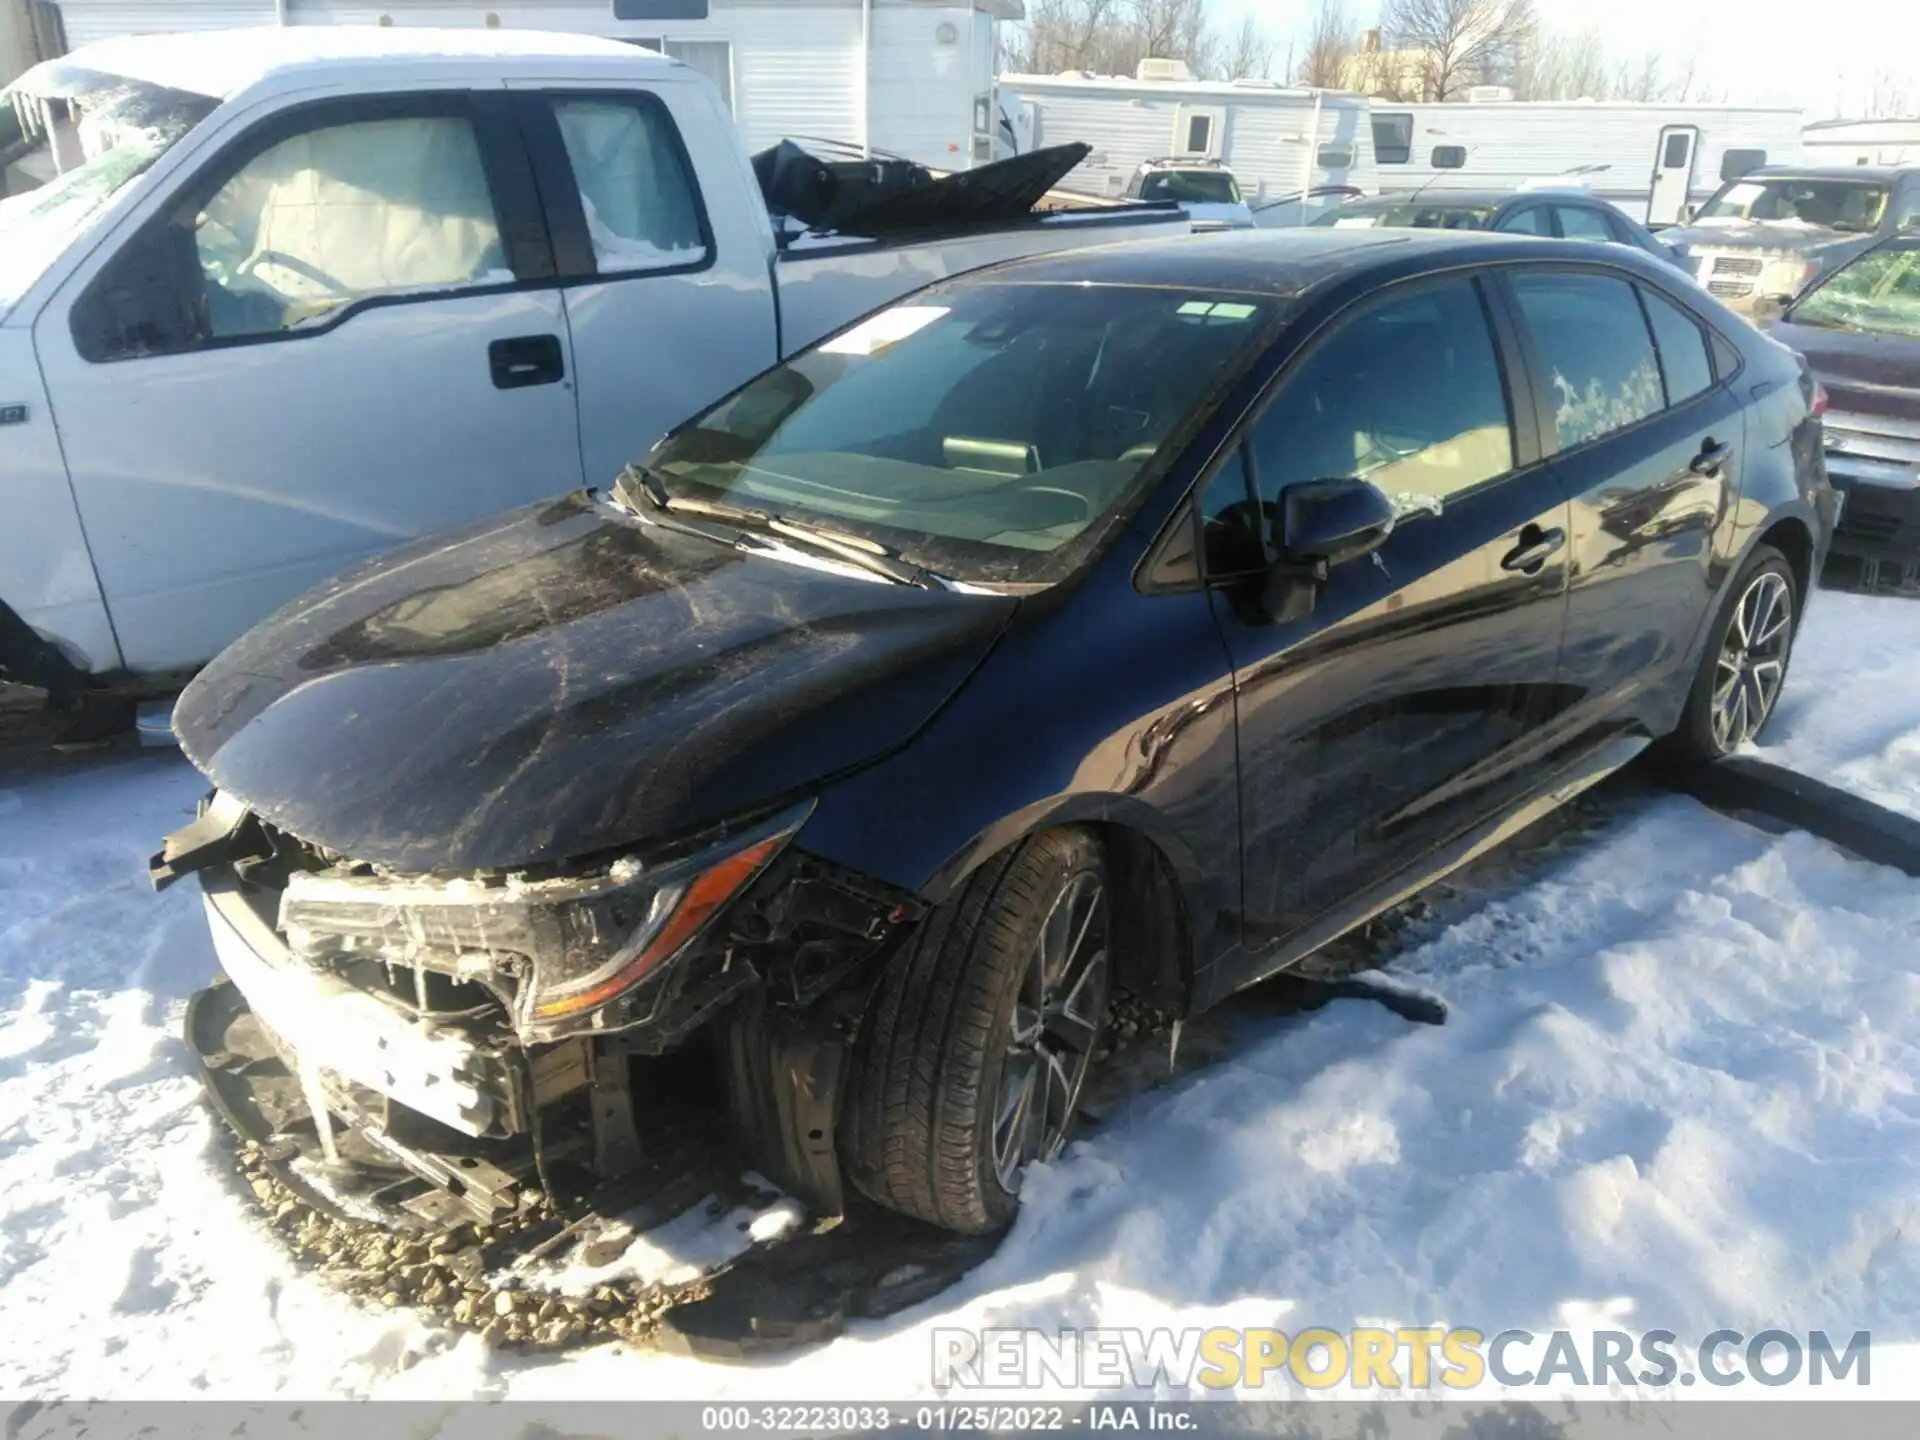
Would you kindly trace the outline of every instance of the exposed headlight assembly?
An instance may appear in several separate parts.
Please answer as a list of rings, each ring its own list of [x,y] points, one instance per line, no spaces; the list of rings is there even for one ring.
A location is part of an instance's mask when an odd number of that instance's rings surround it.
[[[653,863],[626,856],[582,874],[538,879],[528,877],[425,879],[295,873],[281,900],[280,925],[294,951],[317,965],[369,959],[397,967],[416,967],[485,983],[511,979],[512,1020],[523,1041],[544,1041],[587,1030],[620,1028],[647,1020],[651,1004],[620,1004],[698,937],[780,853],[812,808],[806,804],[697,850]]]

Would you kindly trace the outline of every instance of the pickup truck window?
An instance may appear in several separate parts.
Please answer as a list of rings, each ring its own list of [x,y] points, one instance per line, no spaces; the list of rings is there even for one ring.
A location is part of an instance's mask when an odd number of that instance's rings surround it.
[[[707,258],[694,183],[664,109],[647,97],[622,100],[597,98],[557,98],[552,105],[579,192],[597,269],[604,274],[696,265]]]
[[[248,161],[209,199],[194,223],[195,250],[206,287],[208,325],[214,338],[270,334],[296,328],[355,301],[384,294],[512,281],[476,137],[465,117],[411,116],[326,126],[289,137]]]
[[[775,367],[661,443],[648,467],[674,497],[723,502],[852,530],[953,578],[992,583],[1055,580],[1077,563],[1074,542],[1127,505],[1147,467],[1261,339],[1275,303],[1270,297],[1141,287],[958,282],[926,290]]]

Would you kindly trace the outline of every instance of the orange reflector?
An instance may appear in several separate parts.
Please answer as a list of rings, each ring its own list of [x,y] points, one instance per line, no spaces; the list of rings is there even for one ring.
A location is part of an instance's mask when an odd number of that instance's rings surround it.
[[[761,841],[714,865],[691,882],[671,916],[638,956],[609,979],[585,991],[537,1006],[535,1016],[545,1018],[591,1009],[619,995],[679,949],[763,867],[788,836],[780,834]]]

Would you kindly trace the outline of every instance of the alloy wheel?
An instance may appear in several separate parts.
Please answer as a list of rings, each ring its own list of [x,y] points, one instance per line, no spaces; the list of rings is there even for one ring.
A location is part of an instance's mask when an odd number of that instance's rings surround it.
[[[1730,753],[1757,735],[1771,713],[1781,689],[1793,635],[1793,595],[1787,578],[1769,569],[1755,577],[1737,603],[1718,655],[1710,714],[1714,744],[1723,753]]]
[[[992,1159],[999,1184],[1010,1194],[1017,1193],[1024,1168],[1058,1154],[1091,1062],[1105,1012],[1108,984],[1108,921],[1105,890],[1098,874],[1084,871],[1072,877],[1056,897],[1045,918],[1016,992],[1001,1081],[993,1114]]]

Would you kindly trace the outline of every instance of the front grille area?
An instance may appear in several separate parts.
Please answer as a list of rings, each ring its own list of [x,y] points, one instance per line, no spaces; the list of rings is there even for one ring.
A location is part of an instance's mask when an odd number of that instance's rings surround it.
[[[1742,281],[1714,279],[1709,281],[1707,288],[1709,293],[1717,298],[1743,298],[1752,294],[1754,286],[1750,281]]]
[[[1756,277],[1761,273],[1764,263],[1760,258],[1729,256],[1719,256],[1714,259],[1714,274],[1720,276],[1733,276]]]
[[[1898,516],[1857,510],[1850,500],[1835,531],[1840,536],[1876,543],[1890,543],[1898,536],[1902,523]]]

